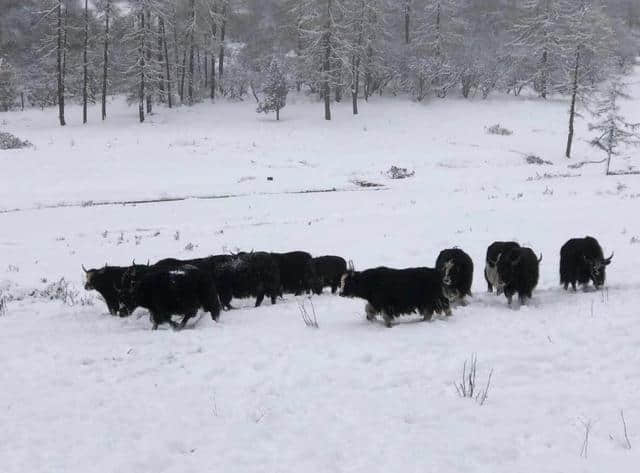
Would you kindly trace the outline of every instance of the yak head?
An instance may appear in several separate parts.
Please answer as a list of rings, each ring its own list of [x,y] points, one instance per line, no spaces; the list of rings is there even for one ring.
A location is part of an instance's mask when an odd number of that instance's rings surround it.
[[[502,288],[510,284],[515,280],[522,257],[520,249],[513,249],[503,254],[501,252],[496,261],[497,274],[499,279],[498,288]]]
[[[85,284],[84,286],[85,290],[92,290],[97,289],[96,284],[96,276],[103,274],[107,266],[106,262],[104,267],[100,269],[91,269],[87,270],[82,264],[81,266],[83,271],[85,275]]]
[[[585,263],[589,269],[590,275],[594,285],[597,289],[604,284],[606,277],[606,268],[611,262],[614,255],[613,252],[610,257],[606,258],[600,257],[592,258],[584,256]]]
[[[459,271],[460,273],[459,267],[455,264],[453,260],[447,260],[441,270],[442,276],[442,281],[444,286],[450,286],[454,284],[459,278]]]
[[[359,273],[355,271],[354,266],[352,261],[350,260],[347,267],[347,272],[343,274],[341,278],[341,282],[339,290],[339,295],[343,297],[357,297],[357,293],[359,292]]]
[[[454,301],[460,297],[459,291],[455,287],[455,283],[459,277],[459,268],[455,264],[453,260],[447,260],[441,270],[442,280],[442,284],[445,297],[451,301]]]

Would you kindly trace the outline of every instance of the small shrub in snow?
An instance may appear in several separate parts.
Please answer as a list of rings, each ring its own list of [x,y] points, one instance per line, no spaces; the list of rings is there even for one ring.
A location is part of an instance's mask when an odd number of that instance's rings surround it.
[[[384,185],[382,184],[372,182],[364,180],[355,179],[350,181],[352,182],[352,183],[357,185],[360,187],[367,188],[384,187]]]
[[[185,246],[184,250],[187,251],[192,251],[199,245],[194,245],[194,244],[190,242]]]
[[[463,368],[460,382],[454,383],[454,385],[460,397],[473,399],[481,405],[485,403],[487,399],[491,381],[493,370],[492,368],[489,374],[486,383],[482,389],[478,384],[477,375],[477,357],[474,353],[471,357],[470,361],[465,360]]]
[[[403,179],[415,176],[415,171],[408,171],[407,168],[402,168],[395,166],[391,166],[384,174],[391,179]]]
[[[589,437],[593,424],[594,423],[590,420],[586,421],[582,421],[585,431],[585,435],[581,449],[580,456],[586,458],[588,457],[588,451]]]
[[[0,292],[0,316],[2,316],[6,315],[7,310],[7,306],[8,300],[4,293]]]
[[[486,133],[488,134],[504,136],[509,136],[513,134],[514,133],[510,130],[501,126],[500,124],[496,124],[486,128]]]
[[[312,328],[319,328],[319,326],[316,313],[315,308],[312,301],[309,296],[309,302],[311,309],[311,314],[307,309],[304,301],[298,303],[299,310],[301,314],[303,320],[306,326]]]
[[[630,240],[630,244],[636,244],[640,243],[640,238],[636,236],[633,236]]]
[[[174,235],[174,239],[175,241],[179,241],[180,239],[180,232],[178,231],[176,231]]]
[[[28,141],[24,141],[11,134],[7,132],[0,132],[0,150],[22,149],[23,148],[30,147],[33,145]]]
[[[63,277],[49,284],[42,289],[36,289],[31,294],[32,297],[50,300],[58,300],[67,305],[71,306],[82,305],[93,305],[93,299],[81,295],[77,288]]]
[[[621,420],[623,425],[623,429],[625,440],[625,448],[629,450],[631,449],[631,444],[628,435],[627,425],[625,419],[623,410],[621,408],[620,412]]]
[[[552,165],[553,163],[549,161],[544,160],[541,158],[535,155],[527,155],[525,158],[527,164],[540,165]]]

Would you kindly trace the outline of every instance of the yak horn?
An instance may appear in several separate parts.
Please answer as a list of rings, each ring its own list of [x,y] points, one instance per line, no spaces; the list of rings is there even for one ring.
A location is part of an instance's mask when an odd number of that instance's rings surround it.
[[[543,257],[542,253],[541,252],[539,259],[538,258],[538,263],[540,263],[542,261]]]
[[[81,266],[84,272],[86,273],[90,272],[84,267],[83,263]]]
[[[604,259],[604,261],[603,261],[605,264],[606,265],[610,263],[614,255],[614,253],[613,251],[609,258]]]

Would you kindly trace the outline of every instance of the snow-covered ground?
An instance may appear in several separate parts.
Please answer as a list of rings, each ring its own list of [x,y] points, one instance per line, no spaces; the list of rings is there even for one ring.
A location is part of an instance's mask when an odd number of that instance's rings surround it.
[[[570,169],[567,164],[603,158],[585,142],[591,136],[581,120],[572,161],[563,158],[567,103],[498,96],[488,101],[436,100],[423,104],[376,98],[352,118],[347,104],[336,108],[334,122],[323,122],[320,105],[293,98],[278,122],[255,114],[253,104],[202,104],[190,109],[160,110],[146,124],[137,124],[135,111],[116,100],[107,123],[78,124],[79,110],[69,108],[69,127],[56,127],[54,110],[0,114],[1,128],[35,144],[31,149],[0,152],[0,289],[11,298],[0,322],[0,472],[373,472],[635,472],[640,464],[640,289],[640,179],[636,176],[604,177],[602,164]],[[169,256],[186,258],[234,250],[307,250],[314,254],[338,254],[354,260],[356,267],[433,265],[439,250],[456,245],[468,251],[476,265],[473,300],[450,319],[424,323],[408,316],[392,329],[364,321],[364,302],[325,295],[312,299],[321,327],[312,330],[303,324],[296,298],[255,309],[245,300],[241,309],[223,313],[218,324],[205,317],[184,332],[152,331],[144,310],[127,319],[110,317],[96,294],[82,291],[82,267],[150,261]],[[487,245],[497,239],[516,239],[543,254],[540,283],[530,306],[509,310],[503,297],[487,295],[482,270]],[[615,250],[606,292],[564,293],[558,285],[558,250],[569,237],[596,235],[607,254]],[[494,370],[486,404],[459,397],[454,387],[464,363],[476,353],[481,383]],[[45,299],[38,292],[63,276],[77,292],[75,306]],[[96,205],[102,202],[229,195],[233,197],[128,205]],[[411,179],[391,180],[383,174],[392,164],[416,171]],[[630,150],[631,159],[617,158],[615,170],[640,165],[638,150]],[[628,119],[640,121],[640,100],[625,103]],[[514,132],[509,136],[488,135],[485,128],[498,123]],[[537,166],[524,161],[530,153],[554,164]],[[627,449],[620,410],[624,410],[631,450]],[[591,427],[586,458],[581,453],[588,423]],[[630,93],[640,99],[640,71]],[[362,188],[355,181],[375,182],[383,187]],[[338,192],[297,193],[327,188]]]

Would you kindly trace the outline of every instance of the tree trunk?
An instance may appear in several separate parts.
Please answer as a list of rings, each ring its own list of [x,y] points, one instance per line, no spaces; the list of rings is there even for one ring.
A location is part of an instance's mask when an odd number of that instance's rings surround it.
[[[165,61],[164,54],[163,41],[163,37],[161,25],[161,17],[159,14],[157,17],[157,53],[158,63],[161,68]],[[167,88],[166,79],[162,73],[162,70],[160,70],[158,76],[158,87],[159,91],[158,95],[158,99],[160,103],[166,103],[166,92]]]
[[[541,97],[545,99],[547,98],[548,66],[548,54],[546,48],[543,52],[541,64],[542,69],[541,80]]]
[[[204,58],[203,56],[204,76],[204,89],[205,91],[209,84],[209,75],[208,66],[209,62],[208,55],[206,48],[203,52]]]
[[[151,36],[150,34],[152,26],[151,25],[151,17],[150,10],[147,10],[146,15],[146,21],[144,30],[144,34],[146,39],[145,43],[146,53],[146,63],[147,67],[150,67],[152,57],[151,50]],[[147,83],[147,87],[146,106],[147,114],[151,114],[152,110],[153,100],[151,83]]]
[[[101,112],[102,120],[105,120],[107,115],[106,110],[106,102],[108,83],[108,69],[110,29],[111,0],[107,0],[105,7],[105,32],[104,37],[103,60],[102,94],[101,101],[102,108]]]
[[[332,12],[332,0],[327,0],[327,19],[326,28],[324,34],[324,56],[322,70],[323,75],[322,82],[323,82],[322,87],[324,98],[325,120],[331,120],[330,97],[330,84],[331,50],[331,42]]]
[[[188,89],[188,104],[191,105],[193,104],[193,100],[194,86],[193,80],[194,76],[194,57],[195,39],[196,19],[195,0],[190,0],[191,23],[189,29],[189,66]]]
[[[576,106],[576,102],[578,90],[579,69],[580,61],[580,47],[576,50],[574,70],[572,84],[572,89],[570,109],[569,124],[569,128],[567,144],[566,151],[566,158],[570,159],[571,155],[572,144],[574,132],[574,125]]]
[[[145,111],[144,107],[145,97],[145,66],[146,68],[145,53],[146,46],[145,43],[145,15],[143,10],[139,16],[139,26],[141,34],[140,37],[139,51],[140,67],[139,76],[140,74],[139,95],[139,119],[141,123],[145,121]]]
[[[278,122],[279,120],[279,113],[280,109],[278,108],[276,108],[276,118]]]
[[[83,124],[87,124],[87,113],[88,91],[88,25],[89,21],[88,12],[88,0],[85,0],[84,11],[84,30],[83,53],[83,92],[82,90],[83,98]]]
[[[166,37],[164,18],[160,17],[160,23],[161,37],[164,49],[165,67],[165,71],[166,77],[165,81],[167,86],[167,100],[168,106],[171,110],[173,104],[172,89],[172,83],[170,71],[168,48]]]
[[[25,102],[24,97],[24,92],[22,91],[20,92],[21,104],[21,111],[24,111]]]
[[[405,44],[410,44],[410,28],[411,6],[411,0],[405,0],[404,11],[404,26],[405,40]]]
[[[64,47],[63,16],[62,6],[63,0],[59,0],[56,8],[57,12],[57,73],[57,96],[59,112],[59,121],[61,126],[66,126],[65,117],[65,107],[64,96],[65,92],[64,83],[64,61],[63,57],[64,53]]]
[[[184,92],[185,84],[186,64],[187,50],[185,47],[185,50],[183,54],[182,66],[182,70],[180,84],[180,97],[181,103],[184,103]]]
[[[220,93],[224,95],[223,82],[224,66],[225,50],[224,45],[226,30],[227,19],[228,9],[228,4],[227,0],[223,0],[222,15],[222,21],[220,35],[219,65],[218,67],[219,87]]]
[[[610,168],[611,158],[613,154],[614,148],[614,130],[615,124],[611,122],[610,126],[607,147],[607,158],[606,175],[610,175]],[[614,101],[613,105],[615,109],[615,95],[613,99]]]
[[[173,23],[174,49],[174,59],[175,81],[176,87],[178,87],[180,83],[179,80],[179,53],[178,44],[177,25],[176,27],[177,21],[176,15],[174,8]],[[180,87],[179,96],[180,96],[181,104],[183,99],[182,87]]]

